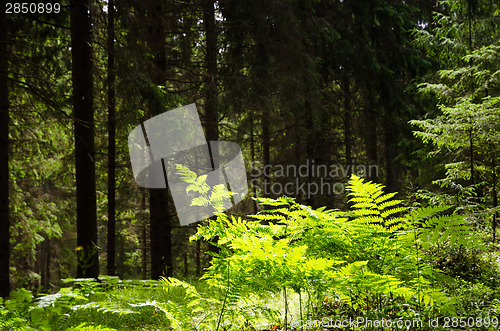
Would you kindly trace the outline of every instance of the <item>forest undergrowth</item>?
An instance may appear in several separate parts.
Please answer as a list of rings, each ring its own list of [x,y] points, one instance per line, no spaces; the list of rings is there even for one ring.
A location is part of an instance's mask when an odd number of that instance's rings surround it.
[[[313,209],[288,197],[258,200],[263,209],[257,214],[244,219],[222,213],[198,226],[198,232],[190,239],[209,241],[218,248],[202,278],[164,278],[160,281],[121,280],[116,277],[104,276],[96,279],[67,279],[67,285],[54,294],[36,295],[25,289],[18,289],[0,305],[0,326],[2,330],[328,330],[333,329],[356,330],[398,330],[455,329],[492,330],[498,328],[500,316],[499,251],[473,223],[450,206],[434,205],[415,207],[395,198],[396,193],[384,193],[382,185],[353,176],[348,187],[349,211]],[[178,169],[182,177],[189,183],[194,205],[212,205],[217,212],[231,194],[220,187],[209,188],[204,182],[203,176],[198,177],[186,169]]]

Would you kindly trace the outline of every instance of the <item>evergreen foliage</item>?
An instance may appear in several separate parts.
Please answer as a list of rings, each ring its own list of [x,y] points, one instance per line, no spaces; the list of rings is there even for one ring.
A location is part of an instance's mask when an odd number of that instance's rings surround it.
[[[482,248],[482,240],[460,215],[446,213],[448,206],[409,209],[401,205],[403,201],[394,199],[395,193],[384,194],[381,185],[366,181],[353,175],[348,188],[352,207],[350,211],[344,212],[321,208],[315,209],[299,204],[293,198],[259,199],[260,203],[270,207],[251,217],[259,221],[244,221],[238,218],[221,215],[200,228],[194,239],[215,240],[221,251],[213,260],[208,274],[204,276],[211,284],[233,291],[243,297],[247,293],[279,293],[291,289],[298,294],[307,293],[310,312],[312,306],[320,304],[325,295],[332,294],[352,309],[353,314],[372,310],[375,301],[380,309],[388,302],[406,302],[411,308],[403,310],[400,316],[426,315],[432,313],[455,313],[455,300],[447,295],[445,290],[436,284],[445,277],[431,263],[428,253],[434,248],[459,247]]]
[[[49,330],[54,324],[68,329],[99,330],[129,329],[144,319],[148,320],[147,324],[161,325],[177,330],[253,330],[265,325],[271,329],[299,325],[307,320],[336,319],[359,317],[393,320],[415,318],[428,320],[437,316],[459,316],[473,311],[474,318],[498,323],[498,297],[494,294],[494,285],[475,284],[464,288],[464,283],[450,267],[439,268],[433,252],[453,249],[478,250],[484,248],[481,239],[461,216],[450,212],[450,206],[408,208],[392,193],[383,193],[383,186],[353,175],[348,187],[351,206],[349,211],[329,210],[323,207],[316,209],[300,204],[288,197],[258,199],[260,203],[269,207],[247,220],[222,213],[200,226],[193,240],[210,240],[219,247],[208,271],[199,282],[188,282],[173,278],[163,278],[160,283],[123,281],[115,277],[106,277],[97,282],[93,279],[67,280],[74,283],[71,288],[64,288],[55,294],[42,296],[35,300],[29,291],[19,289],[0,309],[3,325],[14,328],[27,323],[38,330]],[[198,176],[179,166],[178,172],[192,186],[187,189],[204,195],[216,210],[220,195],[212,201],[206,193],[217,191],[205,184],[205,176]],[[471,308],[469,301],[481,293],[489,295],[492,302]],[[481,272],[498,273],[498,266],[482,265]],[[193,205],[199,203],[194,196]],[[91,326],[87,321],[98,322]]]
[[[0,235],[0,330],[142,330],[146,329],[211,330],[324,330],[319,324],[298,325],[299,320],[363,318],[379,319],[438,318],[443,326],[443,316],[481,320],[499,318],[498,250],[500,145],[500,9],[498,0],[449,0],[427,1],[372,0],[357,1],[245,0],[173,1],[149,0],[86,1],[78,15],[70,15],[78,1],[60,0],[60,13],[32,13],[35,4],[28,4],[28,12],[7,13],[8,2],[0,15],[0,104],[1,108]],[[212,209],[217,216],[196,226],[179,226],[168,191],[156,192],[137,187],[131,172],[126,138],[131,129],[158,113],[195,102],[208,141],[225,140],[239,143],[248,169],[249,196],[228,213],[221,213],[232,195],[224,185],[209,187],[205,178],[183,167],[176,169],[194,206]],[[86,96],[79,101],[87,110],[72,116],[72,76],[86,76],[82,86]],[[76,211],[75,170],[85,164],[96,171],[79,177],[80,204],[89,206]],[[95,127],[95,156],[89,134],[81,149],[74,146],[86,135],[72,130],[75,125],[84,131]],[[95,276],[105,271],[114,277],[63,280],[74,276],[79,263],[81,275]],[[82,47],[71,47],[71,37],[87,30]],[[86,19],[85,29],[71,29],[70,17]],[[87,50],[86,69],[75,60],[82,49]],[[365,179],[351,175],[359,168],[370,169]],[[288,171],[272,172],[277,166]],[[129,280],[139,277],[156,281]]]
[[[491,220],[492,238],[496,239],[496,218],[498,218],[498,157],[500,150],[500,94],[499,83],[500,63],[498,37],[498,28],[499,20],[494,18],[500,9],[497,2],[485,1],[472,7],[472,2],[454,1],[442,1],[443,12],[435,14],[435,28],[427,30],[416,30],[415,44],[431,56],[435,56],[440,69],[428,75],[425,82],[417,84],[417,94],[423,99],[436,105],[435,109],[421,118],[409,122],[419,129],[413,134],[425,143],[431,145],[429,158],[440,158],[444,177],[434,177],[432,182],[442,188],[437,196],[440,201],[457,205],[477,223],[482,226],[485,218]],[[467,30],[460,27],[465,24],[469,24]]]

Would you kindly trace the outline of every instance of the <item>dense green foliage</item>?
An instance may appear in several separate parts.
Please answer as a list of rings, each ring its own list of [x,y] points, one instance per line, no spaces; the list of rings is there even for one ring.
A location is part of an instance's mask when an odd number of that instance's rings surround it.
[[[482,255],[473,279],[467,284],[466,268],[455,270],[438,262],[450,249],[457,248],[463,252],[481,249],[484,244],[460,215],[446,212],[450,207],[407,208],[402,205],[403,201],[394,199],[394,193],[384,194],[382,186],[353,176],[349,188],[352,206],[349,211],[315,209],[299,204],[291,198],[261,199],[260,203],[270,207],[246,221],[223,214],[201,227],[192,239],[215,239],[220,250],[202,280],[190,284],[174,278],[164,279],[160,282],[122,281],[112,277],[104,278],[98,283],[93,280],[74,280],[72,287],[65,287],[55,294],[42,296],[34,300],[28,291],[21,289],[5,302],[2,311],[5,326],[19,327],[27,323],[40,330],[83,328],[88,321],[96,328],[137,329],[145,325],[151,328],[169,326],[176,330],[212,330],[218,328],[240,330],[264,325],[289,326],[305,325],[308,321],[333,320],[362,317],[378,320],[404,321],[421,319],[425,323],[438,316],[464,316],[498,321],[500,317],[500,299],[493,275],[499,271],[498,254],[493,256],[497,264],[489,264]],[[200,187],[205,187],[204,176],[192,179],[183,168],[180,173]],[[477,301],[481,295],[489,295],[489,301]],[[220,203],[217,198],[209,201],[215,207]],[[459,253],[464,264],[470,257]]]
[[[0,162],[9,171],[0,173],[0,228],[0,247],[4,247],[0,261],[0,329],[69,330],[196,330],[294,330],[303,329],[322,330],[317,321],[356,319],[439,322],[439,327],[464,328],[451,322],[474,319],[472,328],[493,329],[493,318],[500,318],[499,271],[500,75],[500,6],[497,0],[311,0],[188,0],[184,1],[140,0],[88,0],[89,7],[77,14],[91,23],[83,61],[93,67],[83,73],[94,82],[88,94],[94,119],[82,120],[75,115],[74,54],[70,9],[82,0],[61,0],[61,13],[2,13],[0,20],[0,115],[6,128],[0,142],[5,149]],[[158,113],[195,102],[208,140],[224,140],[238,143],[247,167],[249,195],[229,212],[221,213],[233,193],[222,185],[208,187],[206,178],[179,166],[177,175],[189,185],[186,194],[195,206],[212,206],[216,216],[194,225],[180,226],[168,191],[157,192],[138,187],[134,181],[127,148],[128,132]],[[81,165],[75,144],[81,136],[72,129],[76,125],[94,132],[95,155],[82,153],[95,173],[79,180],[93,189],[78,199],[95,211],[97,222],[77,215],[76,169]],[[73,278],[90,264],[89,253],[77,239],[86,230],[94,236],[88,243],[99,260],[99,280]]]

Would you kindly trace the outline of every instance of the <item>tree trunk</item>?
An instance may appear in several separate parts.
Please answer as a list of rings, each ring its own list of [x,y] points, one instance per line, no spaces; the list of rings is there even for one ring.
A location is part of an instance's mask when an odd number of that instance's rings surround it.
[[[395,159],[397,155],[397,151],[398,147],[397,145],[398,131],[398,127],[396,123],[393,119],[393,117],[396,112],[387,112],[385,116],[386,117],[384,122],[385,132],[385,165],[386,183],[386,187],[388,192],[395,192],[399,191],[399,186],[397,174],[396,169]]]
[[[350,84],[348,79],[344,79],[343,82],[344,106],[344,134],[345,156],[345,161],[347,169],[349,169],[347,175],[347,179],[349,179],[351,174],[351,165],[353,164],[352,155],[352,113],[351,115],[352,110],[350,104],[350,88],[349,84]]]
[[[368,162],[367,169],[370,169],[370,165],[378,165],[378,158],[377,147],[378,143],[377,126],[377,117],[375,111],[371,108],[373,103],[370,94],[367,99],[367,103],[365,107],[364,114],[365,143],[366,157]],[[367,176],[369,180],[375,180],[377,176],[375,176],[369,172]],[[369,95],[370,93],[368,90],[367,92]]]
[[[314,143],[315,135],[315,113],[314,109],[311,104],[309,93],[310,93],[306,87],[305,103],[304,104],[306,128],[307,128],[306,143],[306,152],[307,158],[306,162],[309,164],[307,172],[307,187],[313,184],[314,180],[314,175],[312,170],[313,166],[313,161],[315,158],[315,141]],[[308,205],[315,209],[315,197],[307,189],[304,198]]]
[[[173,275],[173,268],[171,236],[171,228],[168,202],[169,200],[168,187],[165,189],[150,189],[150,234],[151,256],[151,278],[156,280],[163,276],[169,277]],[[160,14],[165,12],[161,0],[148,0],[146,4],[147,8],[148,24],[148,44],[153,56],[153,66],[150,76],[152,83],[156,85],[165,85],[166,56],[166,39],[164,27]],[[152,116],[160,114],[164,110],[159,107],[150,106]]]
[[[51,267],[50,269],[51,261],[51,240],[49,237],[46,241],[46,263],[44,267],[45,268],[46,282],[43,286],[47,289],[51,290],[50,289],[51,283],[51,271],[50,273]]]
[[[108,74],[108,137],[108,190],[107,194],[108,202],[107,244],[107,275],[115,275],[116,247],[116,198],[115,194],[116,190],[116,153],[115,138],[116,134],[115,117],[116,108],[115,97],[115,83],[116,79],[115,70],[115,61],[114,42],[115,36],[114,19],[115,15],[114,0],[108,0],[108,60],[107,64]]]
[[[345,164],[347,171],[345,180],[349,181],[351,177],[353,169],[352,168],[354,165],[352,154],[353,141],[352,130],[352,115],[353,109],[351,106],[351,97],[350,80],[344,77],[342,87],[343,87],[344,103],[344,113],[343,124],[345,152]],[[345,200],[348,207],[352,206],[352,204],[346,196]]]
[[[7,297],[10,291],[9,271],[10,251],[10,230],[9,207],[9,102],[8,79],[8,47],[7,49],[8,35],[7,30],[8,26],[7,17],[3,8],[0,13],[0,296]]]
[[[185,252],[184,253],[184,276],[187,277],[189,273],[188,262],[188,255],[187,251]]]
[[[117,230],[118,235],[116,239],[117,239],[117,245],[118,249],[117,254],[116,268],[117,274],[122,279],[125,275],[125,262],[126,258],[125,253],[125,246],[126,240],[125,235],[121,235],[120,229],[123,229],[123,224],[118,223],[118,232]]]
[[[38,253],[37,260],[38,268],[40,276],[40,287],[45,290],[50,289],[50,261],[51,257],[50,250],[50,244],[51,238],[47,238],[38,245]]]
[[[255,168],[254,170],[256,158],[255,157],[255,147],[254,126],[254,120],[253,116],[251,116],[250,121],[250,140],[251,158],[252,166],[250,170],[251,172],[251,176],[252,180],[255,179]],[[252,184],[252,188],[253,196],[256,200],[257,196],[257,185]],[[257,208],[257,203],[254,199],[253,202],[253,214],[257,214],[258,209]]]
[[[262,149],[262,158],[264,167],[270,165],[270,121],[269,114],[270,116],[268,97],[269,92],[268,89],[269,76],[268,69],[269,55],[266,46],[262,41],[257,44],[257,52],[256,59],[257,63],[255,67],[256,85],[256,98],[259,100],[256,105],[261,109]],[[263,177],[263,197],[270,197],[270,176],[268,176],[268,172],[264,172]]]
[[[196,276],[200,276],[201,274],[201,244],[200,240],[197,240],[196,243],[195,255],[196,265]]]
[[[473,129],[471,128],[469,132],[469,148],[470,168],[470,184],[473,185],[475,184],[474,163],[474,153],[473,134]]]
[[[47,280],[47,275],[46,273],[47,269],[45,268],[46,264],[46,243],[47,239],[46,239],[37,245],[37,254],[36,259],[37,271],[40,276],[40,280],[39,287],[42,288],[46,288]]]
[[[95,166],[93,89],[91,41],[89,7],[89,0],[70,0],[72,71],[73,95],[73,108],[75,143],[76,190],[77,200],[77,241],[78,251],[77,278],[98,277],[99,271],[97,236]]]
[[[218,122],[217,99],[217,33],[215,27],[215,21],[214,0],[206,0],[203,9],[203,17],[206,41],[206,55],[205,59],[207,70],[207,79],[205,91],[205,125],[206,137],[208,141],[214,141],[218,140]]]
[[[170,220],[168,210],[168,189],[150,189],[150,234],[151,256],[151,278],[157,280],[162,276],[171,277],[173,274],[173,265],[171,247],[171,231]]]
[[[262,109],[262,115],[261,119],[262,129],[262,145],[263,161],[264,167],[270,165],[270,139],[269,116],[269,110],[265,104]],[[264,172],[263,189],[263,197],[269,197],[271,188],[270,178],[268,174],[270,172]]]
[[[207,70],[207,79],[205,87],[205,129],[207,141],[218,141],[218,121],[217,98],[217,34],[215,24],[215,17],[214,0],[205,0],[203,6],[203,19],[206,43],[206,51],[205,62]],[[219,166],[217,158],[213,158],[213,154],[217,155],[218,151],[210,150],[211,156],[211,163],[213,170],[217,169]],[[216,246],[209,243],[208,248],[211,252],[218,253],[220,249]],[[214,242],[218,242],[218,237],[214,238]]]
[[[497,183],[496,160],[496,155],[494,155],[492,161],[493,159],[492,166],[493,170],[492,191],[493,208],[496,208],[498,205]],[[498,212],[493,213],[492,226],[492,238],[494,244],[496,241],[496,232],[497,222]]]
[[[142,229],[141,230],[141,271],[142,279],[147,279],[148,271],[147,266],[148,268],[148,261],[147,228],[148,227],[147,220],[141,216],[145,214],[143,212],[146,207],[146,191],[143,189],[141,189],[141,201],[140,205]]]

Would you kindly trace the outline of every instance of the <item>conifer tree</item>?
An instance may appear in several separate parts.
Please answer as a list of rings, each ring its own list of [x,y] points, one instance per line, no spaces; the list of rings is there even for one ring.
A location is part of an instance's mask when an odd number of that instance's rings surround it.
[[[89,5],[89,0],[71,0],[70,4],[71,18],[71,36],[72,68],[74,120],[76,184],[77,196],[77,254],[78,258],[77,277],[97,277],[99,273],[97,231],[95,167],[94,124],[92,61],[91,32]]]
[[[9,295],[10,289],[10,263],[10,228],[9,205],[9,121],[9,100],[8,77],[8,29],[7,16],[3,9],[0,13],[0,296],[5,298]]]

